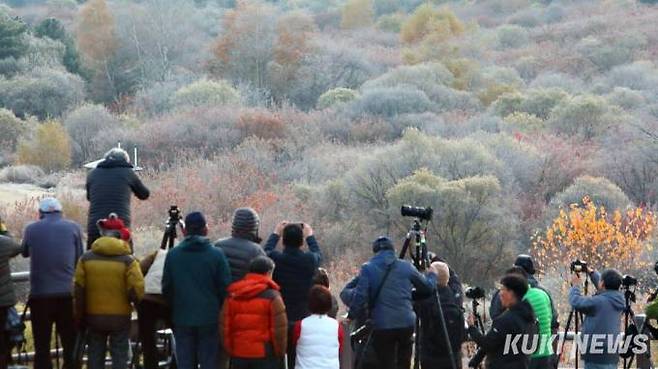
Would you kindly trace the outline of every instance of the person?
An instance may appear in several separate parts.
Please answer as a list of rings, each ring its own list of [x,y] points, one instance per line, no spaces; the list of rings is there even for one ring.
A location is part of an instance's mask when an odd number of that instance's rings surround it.
[[[167,254],[163,271],[162,286],[163,295],[171,308],[174,336],[176,343],[176,358],[179,369],[193,369],[199,365],[201,369],[218,369],[219,344],[218,317],[231,279],[229,265],[222,250],[213,246],[207,236],[208,232],[207,221],[201,212],[191,212],[185,217],[184,239]]]
[[[137,305],[144,293],[144,280],[138,262],[131,254],[129,245],[130,231],[116,214],[111,214],[108,218],[99,220],[98,226],[101,237],[94,242],[91,249],[82,255],[77,264],[74,280],[75,317],[76,325],[88,331],[88,369],[104,369],[108,337],[113,369],[127,369],[129,356],[129,341],[132,307],[131,303]]]
[[[89,203],[87,245],[88,249],[99,236],[98,228],[96,226],[97,220],[105,217],[110,213],[115,213],[122,219],[127,227],[131,227],[131,214],[130,209],[132,192],[139,200],[145,200],[149,198],[150,192],[135,173],[127,152],[119,148],[114,148],[106,153],[103,161],[88,174],[86,182],[86,195]]]
[[[313,285],[313,279],[323,257],[311,226],[305,223],[289,223],[284,221],[278,224],[274,231],[269,237],[264,248],[267,255],[274,261],[276,266],[273,276],[274,281],[281,287],[281,294],[286,307],[289,329],[290,333],[294,324],[310,315],[308,308],[308,300],[309,292]],[[294,368],[295,360],[295,351],[289,340],[288,357],[288,365],[290,369]],[[279,240],[282,240],[283,251],[275,250]],[[305,240],[308,247],[308,253],[301,250]],[[289,333],[289,339],[293,338]]]
[[[260,223],[259,215],[252,208],[237,208],[234,213],[232,223],[232,230],[231,237],[218,240],[215,245],[223,250],[231,269],[232,283],[243,278],[249,269],[250,262],[259,256],[266,256],[260,245],[261,240],[258,234]]]
[[[486,352],[485,366],[489,369],[527,369],[529,365],[529,357],[521,347],[505,347],[508,339],[521,335],[530,335],[536,333],[535,317],[529,302],[522,300],[528,289],[528,281],[523,276],[516,274],[508,274],[501,279],[500,300],[505,311],[494,319],[491,327],[484,336],[475,325],[476,319],[472,312],[467,319],[469,336]]]
[[[288,337],[288,324],[283,301],[279,292],[279,286],[271,279],[275,265],[273,261],[265,256],[258,256],[250,264],[248,272],[244,278],[230,285],[227,298],[222,311],[220,323],[220,331],[223,335],[223,346],[231,358],[231,369],[278,369],[286,353]]]
[[[456,368],[461,368],[462,362],[462,355],[461,346],[465,339],[464,318],[464,310],[459,303],[459,299],[449,285],[450,273],[448,265],[442,262],[435,262],[430,265],[437,276],[437,290],[443,314],[443,319],[440,318],[439,309],[436,293],[416,302],[416,310],[421,323],[420,342],[421,351],[420,355],[422,368],[451,368],[451,357],[453,358]],[[443,321],[445,321],[449,339],[451,352],[449,351],[447,341],[443,331]]]
[[[74,222],[63,218],[61,202],[49,196],[39,202],[39,216],[40,220],[27,226],[23,232],[22,253],[25,258],[30,258],[30,290],[28,305],[31,310],[31,325],[35,350],[34,369],[53,369],[50,354],[53,323],[56,325],[56,331],[61,341],[63,350],[63,364],[65,368],[72,368],[73,350],[76,335],[73,316],[73,280],[77,262],[83,251],[81,226]]]
[[[20,254],[22,250],[21,245],[16,242],[11,238],[4,235],[0,235],[0,327],[5,327],[7,323],[7,318],[8,310],[16,304],[17,300],[13,283],[11,279],[11,271],[9,263],[10,259]],[[8,334],[5,329],[0,329],[0,369],[6,369],[8,365],[10,346]]]
[[[369,305],[373,328],[371,348],[373,355],[368,355],[368,360],[363,360],[363,368],[392,369],[409,369],[412,352],[412,339],[416,318],[412,303],[412,289],[415,287],[417,293],[427,295],[431,294],[436,284],[436,274],[430,270],[426,276],[422,275],[410,262],[398,259],[395,253],[395,248],[391,239],[387,237],[379,237],[372,243],[372,250],[375,256],[362,266],[359,275],[357,285],[352,292],[353,296],[346,299],[351,300],[350,309],[350,316],[358,320],[365,321],[368,315],[366,311]]]
[[[619,291],[622,281],[621,273],[613,269],[608,269],[599,274],[596,270],[589,274],[597,289],[596,295],[590,297],[582,296],[581,291],[582,280],[579,273],[573,273],[571,280],[572,287],[569,292],[569,302],[572,308],[584,314],[585,316],[581,331],[583,342],[590,342],[595,335],[603,335],[607,337],[605,342],[612,338],[613,340],[617,339],[620,333],[621,318],[625,305],[624,295]],[[604,344],[599,346],[592,344],[585,346],[585,351],[582,356],[584,363],[585,369],[610,369],[617,368],[619,357],[618,352],[611,352],[609,347]]]
[[[328,288],[316,284],[309,292],[309,308],[311,315],[296,323],[294,327],[292,342],[296,350],[296,369],[340,369],[340,354],[342,350],[344,338],[344,332],[337,320],[328,315],[332,307],[332,295]]]
[[[144,369],[156,369],[159,367],[158,350],[156,345],[157,339],[156,334],[159,327],[171,327],[171,312],[162,294],[162,279],[164,268],[164,264],[168,250],[159,248],[155,252],[151,253],[140,262],[140,269],[144,275],[145,283],[145,293],[143,298],[137,308],[138,316],[139,338],[142,346]]]
[[[318,269],[314,278],[314,285],[318,285],[322,286],[326,288],[330,291],[330,284],[328,272],[325,268],[318,268]],[[339,307],[338,302],[335,296],[331,293],[331,298],[332,306],[328,314],[329,317],[336,319],[338,314]]]

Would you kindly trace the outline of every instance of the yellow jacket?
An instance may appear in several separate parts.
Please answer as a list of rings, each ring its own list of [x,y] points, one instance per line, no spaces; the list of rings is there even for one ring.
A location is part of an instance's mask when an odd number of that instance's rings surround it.
[[[80,259],[77,265],[75,275],[75,308],[76,318],[85,323],[89,328],[100,331],[115,331],[125,329],[129,327],[132,308],[131,303],[138,303],[144,295],[144,279],[138,262],[130,253],[130,247],[126,242],[119,239],[108,237],[101,237],[94,242],[90,251],[86,252]]]

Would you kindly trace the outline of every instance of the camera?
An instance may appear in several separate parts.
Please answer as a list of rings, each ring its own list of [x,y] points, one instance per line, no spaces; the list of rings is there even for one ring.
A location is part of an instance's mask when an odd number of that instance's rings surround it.
[[[638,282],[637,278],[634,277],[630,275],[624,275],[622,278],[622,285],[625,287],[629,287],[636,286]]]
[[[169,218],[168,223],[173,224],[175,224],[179,222],[182,218],[181,212],[177,205],[171,205],[169,210],[168,211]]]
[[[401,206],[401,215],[405,217],[412,217],[428,221],[432,219],[433,213],[433,209],[430,207],[421,207],[406,205]]]
[[[480,287],[475,286],[477,287],[470,287],[465,290],[465,296],[470,299],[480,299],[485,297],[485,291]]]
[[[577,260],[571,262],[570,269],[572,273],[578,273],[582,272],[587,273],[588,271],[587,264],[588,263],[579,259],[575,259]]]

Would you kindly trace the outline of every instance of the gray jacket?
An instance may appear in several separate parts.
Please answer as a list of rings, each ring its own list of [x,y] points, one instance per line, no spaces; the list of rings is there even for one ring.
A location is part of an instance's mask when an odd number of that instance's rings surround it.
[[[0,307],[9,307],[15,305],[17,301],[16,296],[11,278],[11,272],[9,260],[21,253],[22,249],[21,245],[14,241],[12,238],[4,236],[0,236]]]
[[[591,341],[591,335],[613,335],[615,340],[620,333],[621,316],[625,306],[624,296],[620,291],[612,290],[606,290],[598,292],[593,296],[582,296],[581,291],[579,286],[573,286],[569,292],[569,303],[575,309],[585,314],[585,317],[582,329],[583,341],[587,337],[587,343]],[[607,343],[609,338],[606,336],[603,340],[603,353],[591,353],[583,354],[583,361],[602,364],[614,364],[618,363],[619,355],[615,353],[607,353]]]
[[[265,253],[259,244],[243,238],[233,237],[221,239],[215,243],[215,246],[220,248],[224,253],[228,261],[231,271],[232,282],[242,279],[248,272],[251,261],[258,256],[265,256]]]

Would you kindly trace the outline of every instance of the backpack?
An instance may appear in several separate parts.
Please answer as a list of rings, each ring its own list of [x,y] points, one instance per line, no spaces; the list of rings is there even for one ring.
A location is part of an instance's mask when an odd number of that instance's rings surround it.
[[[419,303],[418,312],[421,318],[421,347],[424,353],[431,356],[443,356],[448,355],[448,348],[443,332],[442,322],[439,316],[439,310],[435,294],[427,299]],[[464,321],[464,309],[455,302],[451,293],[449,298],[441,297],[441,307],[446,325],[451,347],[453,352],[458,352],[466,337],[466,331]]]

